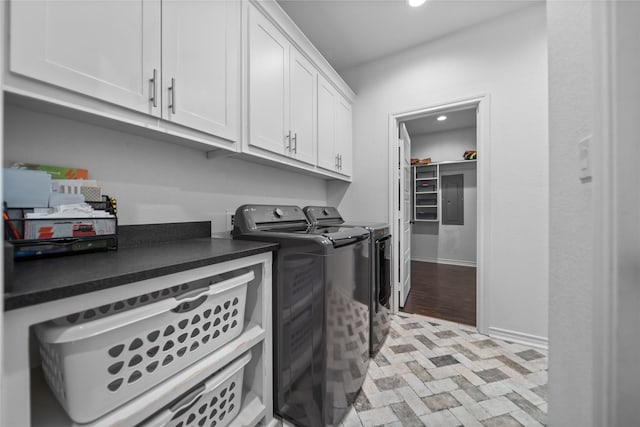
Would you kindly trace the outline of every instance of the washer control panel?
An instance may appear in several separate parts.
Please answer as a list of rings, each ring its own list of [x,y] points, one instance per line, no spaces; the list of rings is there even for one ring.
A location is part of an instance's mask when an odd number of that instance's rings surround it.
[[[262,230],[282,226],[293,227],[298,226],[305,227],[309,225],[308,221],[302,209],[296,206],[264,205],[244,205],[239,208],[235,220],[236,226],[243,232]]]

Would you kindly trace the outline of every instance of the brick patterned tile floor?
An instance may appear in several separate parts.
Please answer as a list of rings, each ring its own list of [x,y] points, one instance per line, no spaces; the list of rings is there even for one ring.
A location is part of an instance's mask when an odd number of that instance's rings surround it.
[[[377,356],[372,360],[363,388],[354,406],[339,427],[410,426],[444,427],[471,426],[485,427],[494,426],[511,426],[538,427],[547,425],[547,351],[480,335],[474,327],[417,315],[401,313],[392,317],[391,333]]]

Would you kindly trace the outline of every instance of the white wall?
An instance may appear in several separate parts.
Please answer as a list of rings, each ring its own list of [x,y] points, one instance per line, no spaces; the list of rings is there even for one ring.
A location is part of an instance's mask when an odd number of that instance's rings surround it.
[[[115,196],[118,202],[119,225],[208,220],[213,220],[212,232],[222,232],[225,228],[225,209],[235,209],[243,203],[268,203],[291,204],[303,206],[307,204],[322,205],[326,203],[326,181],[305,175],[231,158],[207,159],[204,152],[52,115],[35,112],[14,106],[6,106],[5,111],[5,134],[4,157],[7,164],[15,161],[88,168],[91,179],[97,179],[104,193]]]
[[[475,162],[467,164],[445,165],[440,167],[440,175],[463,174],[464,186],[464,225],[445,225],[433,222],[415,222],[412,227],[411,246],[411,259],[421,261],[452,263],[459,263],[463,265],[475,265],[477,257],[477,171]],[[431,157],[433,162],[452,160],[463,160],[462,154],[467,150],[476,148],[476,127],[464,128],[432,133],[411,135],[411,157],[416,158]]]
[[[432,162],[448,161],[452,160],[459,161],[463,160],[463,155],[466,150],[476,150],[476,126],[446,131],[429,133],[425,134],[411,135],[411,158],[421,158],[431,157]]]
[[[640,56],[640,35],[637,24],[640,19],[640,3],[634,2],[549,1],[548,5],[550,88],[550,184],[550,303],[549,426],[640,426],[640,370],[637,365],[640,358],[640,262],[640,229],[637,223],[640,208],[638,159],[640,152],[637,137],[640,132]],[[577,141],[593,132],[592,155],[593,183],[577,180],[579,167]]]
[[[482,94],[490,95],[491,192],[488,201],[491,229],[487,231],[490,248],[487,270],[487,323],[489,327],[516,333],[523,337],[543,340],[547,337],[548,273],[548,170],[547,115],[547,55],[545,6],[540,4],[390,57],[344,71],[343,76],[357,94],[354,110],[354,183],[349,187],[330,184],[328,198],[349,218],[357,216],[367,220],[388,220],[388,115],[441,104]]]
[[[550,171],[549,275],[550,354],[549,363],[550,390],[549,403],[549,421],[552,426],[595,426],[592,412],[593,368],[591,356],[594,352],[593,332],[593,282],[592,278],[593,246],[591,230],[592,224],[592,184],[579,181],[578,141],[592,132],[593,97],[591,27],[590,1],[551,1],[547,3],[549,40],[549,143]]]

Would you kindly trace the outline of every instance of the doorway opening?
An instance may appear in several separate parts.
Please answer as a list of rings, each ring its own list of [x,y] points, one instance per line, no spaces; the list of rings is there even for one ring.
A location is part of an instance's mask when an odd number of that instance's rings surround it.
[[[484,278],[487,272],[482,263],[488,256],[488,218],[486,198],[490,189],[488,169],[489,149],[487,130],[489,105],[488,96],[482,96],[390,116],[390,188],[393,193],[391,211],[395,247],[393,308],[397,311],[404,311],[476,326],[480,332],[486,332]],[[406,226],[407,221],[411,224],[409,233]]]
[[[401,311],[429,316],[475,326],[476,322],[476,261],[477,239],[477,145],[476,106],[468,108],[444,111],[404,122],[411,141],[412,208],[411,247],[411,287]]]

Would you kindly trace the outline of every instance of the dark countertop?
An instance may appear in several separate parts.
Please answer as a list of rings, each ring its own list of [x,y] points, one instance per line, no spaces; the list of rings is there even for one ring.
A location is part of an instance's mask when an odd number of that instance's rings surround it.
[[[13,281],[13,290],[4,294],[4,307],[5,311],[96,291],[231,260],[276,250],[279,245],[270,243],[210,238],[197,238],[143,246],[122,248],[116,251],[98,252],[94,253],[16,262],[14,266]]]

